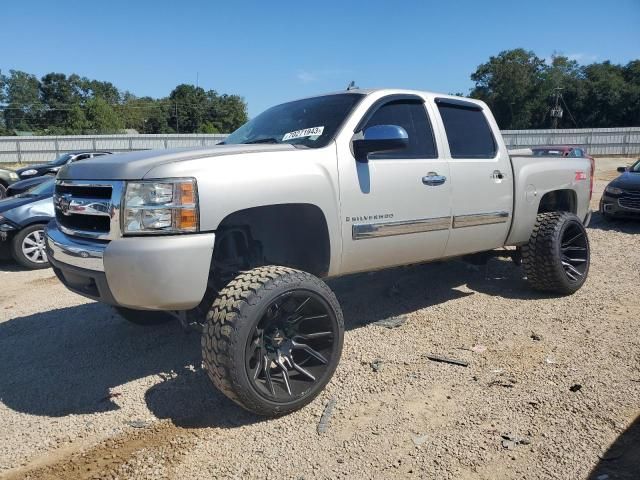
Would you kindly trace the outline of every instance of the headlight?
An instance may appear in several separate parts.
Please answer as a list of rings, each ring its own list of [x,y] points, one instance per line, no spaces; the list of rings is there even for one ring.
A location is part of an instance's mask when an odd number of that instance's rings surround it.
[[[7,219],[1,215],[0,216],[0,232],[6,232],[14,230],[16,228],[10,223],[9,223]]]
[[[623,190],[619,188],[615,187],[607,186],[605,190],[608,193],[614,195],[619,195],[623,193]]]
[[[37,174],[39,172],[35,169],[29,169],[27,170],[22,172],[21,175],[24,176],[29,176]]]
[[[174,179],[161,181],[127,182],[123,211],[123,225],[125,234],[181,233],[194,232],[199,230],[198,202],[196,181],[192,179]]]
[[[14,172],[10,172],[9,174],[9,178],[12,180],[17,180],[19,179],[19,175],[18,174]]]

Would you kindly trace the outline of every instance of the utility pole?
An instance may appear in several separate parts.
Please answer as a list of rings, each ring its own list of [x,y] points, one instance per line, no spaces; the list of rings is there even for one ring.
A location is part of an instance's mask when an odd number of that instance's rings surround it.
[[[555,104],[551,111],[552,122],[553,122],[552,128],[557,130],[558,126],[558,121],[562,118],[563,114],[563,110],[560,104],[560,100],[562,97],[562,93],[563,88],[561,87],[554,88]]]

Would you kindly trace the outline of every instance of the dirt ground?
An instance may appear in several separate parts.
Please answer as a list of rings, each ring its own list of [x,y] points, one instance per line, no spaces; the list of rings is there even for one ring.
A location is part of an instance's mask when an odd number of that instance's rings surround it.
[[[503,257],[478,267],[458,260],[348,277],[330,282],[343,307],[347,329],[341,365],[325,392],[305,409],[276,420],[265,420],[244,412],[212,388],[200,366],[199,335],[183,333],[175,323],[149,328],[128,324],[108,307],[69,293],[48,270],[27,272],[9,263],[0,263],[0,477],[10,479],[282,478],[595,479],[640,479],[640,222],[605,222],[596,214],[589,229],[592,252],[591,272],[585,286],[572,297],[557,297],[531,292],[517,266]],[[599,159],[594,205],[617,167],[624,159]],[[337,402],[325,433],[318,433],[317,424],[328,401]],[[426,354],[444,355],[469,362],[468,367],[431,362]],[[376,320],[399,317],[407,321],[395,329],[376,325]]]

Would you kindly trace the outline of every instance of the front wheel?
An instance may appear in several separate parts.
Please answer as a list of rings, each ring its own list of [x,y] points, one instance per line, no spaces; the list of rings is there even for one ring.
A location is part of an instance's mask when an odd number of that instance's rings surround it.
[[[538,290],[564,294],[571,294],[578,290],[584,283],[588,274],[590,263],[590,246],[585,227],[576,215],[566,212],[539,213],[529,243],[522,247],[522,265],[528,281],[531,286]]]
[[[330,380],[337,366],[343,346],[344,324],[342,312],[335,296],[324,282],[308,273],[280,266],[265,266],[241,273],[220,292],[207,315],[207,322],[203,331],[202,346],[204,366],[214,385],[233,401],[248,410],[260,415],[275,416],[298,410],[313,400]]]
[[[29,269],[40,269],[49,267],[49,263],[46,251],[44,229],[45,227],[42,223],[28,226],[16,233],[12,240],[12,255],[16,262]]]

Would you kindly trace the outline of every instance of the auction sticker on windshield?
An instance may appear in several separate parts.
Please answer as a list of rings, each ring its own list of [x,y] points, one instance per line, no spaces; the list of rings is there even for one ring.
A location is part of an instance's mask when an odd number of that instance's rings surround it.
[[[283,137],[282,141],[286,141],[288,140],[306,137],[317,137],[323,134],[324,126],[320,126],[318,127],[314,127],[286,133]]]

